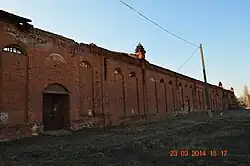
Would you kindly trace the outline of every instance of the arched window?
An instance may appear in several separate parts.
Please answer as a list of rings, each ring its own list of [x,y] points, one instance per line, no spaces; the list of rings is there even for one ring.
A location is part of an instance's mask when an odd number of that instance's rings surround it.
[[[170,79],[169,84],[172,85],[172,81]]]
[[[92,66],[86,61],[81,61],[80,64],[80,66],[86,68],[90,68]]]
[[[153,82],[155,82],[155,78],[153,77],[152,76],[149,80]]]
[[[53,53],[52,53],[45,59],[49,60],[58,61],[56,62],[66,63],[66,60],[64,59],[65,58],[60,55],[61,54]]]
[[[160,79],[160,83],[164,83],[165,82],[164,79]]]
[[[122,74],[122,72],[120,68],[116,68],[114,71],[115,74],[117,75]]]
[[[131,72],[127,75],[130,77],[135,77],[135,72]]]
[[[9,46],[5,46],[2,51],[7,52],[8,52],[18,55],[25,55],[25,53],[21,47],[17,45],[7,45]]]

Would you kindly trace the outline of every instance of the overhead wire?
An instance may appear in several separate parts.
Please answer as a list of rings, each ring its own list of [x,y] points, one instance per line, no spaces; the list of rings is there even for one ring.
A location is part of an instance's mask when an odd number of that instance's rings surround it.
[[[186,43],[195,47],[199,47],[197,45],[179,36],[168,30],[154,21],[150,19],[146,16],[141,13],[135,9],[130,5],[121,0],[120,1],[120,2],[132,10],[145,19],[161,29],[173,36],[179,39],[180,40],[184,41]]]
[[[198,50],[200,47],[197,47],[196,49],[186,61],[176,70],[178,71],[192,58]]]
[[[146,16],[140,12],[138,11],[130,5],[125,2],[121,0],[120,1],[121,3],[129,8],[133,11],[135,12],[142,17],[153,24],[159,28],[163,30],[169,34],[186,43],[195,47],[196,47],[196,49],[186,61],[179,67],[177,71],[178,71],[190,60],[200,47],[196,44],[193,43],[179,36],[168,30],[159,24],[154,21],[150,19]]]

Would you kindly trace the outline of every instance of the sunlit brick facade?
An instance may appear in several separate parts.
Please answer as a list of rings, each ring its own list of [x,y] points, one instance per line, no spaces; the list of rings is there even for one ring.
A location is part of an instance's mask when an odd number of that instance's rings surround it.
[[[70,127],[75,130],[81,128],[78,124],[89,127],[94,124],[100,127],[104,125],[112,125],[122,123],[127,119],[142,119],[154,116],[165,117],[167,112],[184,110],[191,111],[204,110],[208,108],[205,103],[204,88],[204,83],[189,77],[182,75],[152,64],[144,59],[145,54],[144,50],[137,49],[137,54],[129,54],[110,51],[99,47],[94,44],[88,44],[78,43],[71,39],[42,30],[33,27],[30,20],[1,11],[0,12],[0,106],[2,119],[0,122],[1,135],[8,129],[20,126],[33,126],[35,121],[38,127],[44,125],[44,95],[45,89],[53,85],[65,90],[69,97],[69,105],[63,108],[68,108],[62,115],[66,127]],[[232,106],[235,99],[233,91],[226,90],[219,86],[209,85],[210,109],[217,110],[227,109]],[[141,60],[138,60],[138,54],[142,53]],[[29,127],[25,128],[29,131]]]

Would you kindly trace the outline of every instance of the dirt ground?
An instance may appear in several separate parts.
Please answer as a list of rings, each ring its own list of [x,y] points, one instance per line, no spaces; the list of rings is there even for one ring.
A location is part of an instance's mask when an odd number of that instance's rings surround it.
[[[83,131],[72,133],[71,135],[58,137],[52,136],[42,136],[6,143],[1,143],[0,148],[0,164],[5,166],[12,165],[16,166],[61,165],[69,166],[74,165],[85,166],[103,166],[108,165],[113,166],[124,165],[133,166],[138,165],[145,166],[149,165],[156,166],[178,166],[182,165],[186,166],[197,165],[209,165],[213,166],[220,165],[231,166],[250,165],[250,111],[237,110],[237,111],[224,112],[222,116],[218,113],[214,114],[212,121],[203,116],[186,116],[173,119],[168,119],[161,121],[135,127],[119,128],[114,128],[107,131]],[[192,156],[192,150],[198,152],[198,151],[207,152],[201,156]],[[217,151],[217,156],[211,157],[211,150]],[[170,156],[170,153],[175,154],[175,150],[179,152],[178,157]],[[185,149],[188,149],[188,156],[179,156],[187,154]]]

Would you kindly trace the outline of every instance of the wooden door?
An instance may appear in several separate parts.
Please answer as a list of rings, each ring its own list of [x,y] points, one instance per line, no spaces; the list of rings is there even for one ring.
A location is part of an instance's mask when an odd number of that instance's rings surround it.
[[[50,94],[44,94],[43,99],[43,114],[44,130],[53,130],[60,129],[64,127],[64,105],[65,103],[63,99],[64,99],[64,95]]]
[[[53,121],[52,105],[52,95],[48,94],[44,94],[43,97],[43,116],[44,130],[49,130],[53,129],[54,122]]]

